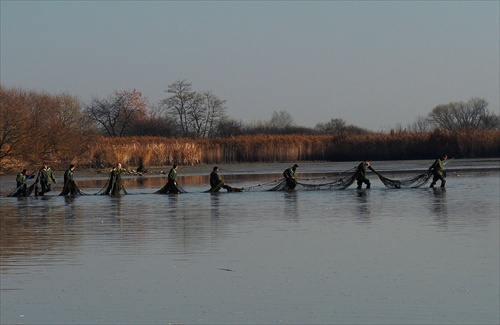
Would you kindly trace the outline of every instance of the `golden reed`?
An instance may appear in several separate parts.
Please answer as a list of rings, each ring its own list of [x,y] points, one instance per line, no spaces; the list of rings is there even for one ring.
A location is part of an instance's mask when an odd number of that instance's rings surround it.
[[[119,138],[99,137],[77,164],[96,168],[107,167],[119,162],[131,168],[142,165],[146,166],[187,165],[225,163],[285,162],[300,161],[344,161],[366,159],[376,160],[407,159],[432,159],[446,152],[450,157],[465,158],[477,158],[500,157],[499,149],[500,131],[471,130],[473,131],[434,131],[425,133],[407,132],[375,133],[360,135],[258,135],[225,138],[203,139],[148,137],[125,137]]]

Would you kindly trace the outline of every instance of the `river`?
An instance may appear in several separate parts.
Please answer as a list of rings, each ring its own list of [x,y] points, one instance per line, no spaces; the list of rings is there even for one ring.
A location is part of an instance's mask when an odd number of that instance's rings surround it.
[[[355,190],[355,184],[345,190],[297,190],[293,192],[269,192],[259,185],[273,183],[290,164],[263,164],[221,165],[221,174],[230,185],[253,189],[239,193],[205,194],[211,166],[179,167],[179,182],[188,193],[176,195],[152,194],[166,183],[165,176],[124,176],[128,194],[117,197],[89,195],[60,197],[62,171],[57,174],[59,183],[44,197],[13,198],[5,196],[16,186],[12,174],[0,178],[1,243],[0,264],[0,324],[375,324],[498,324],[500,320],[499,248],[500,244],[500,173],[498,160],[456,160],[449,162],[447,188],[388,189],[369,171],[372,189]],[[334,171],[347,171],[358,163],[302,162],[298,170],[299,181],[312,182]],[[425,171],[432,161],[372,162],[375,169],[392,179]],[[105,185],[107,175],[80,175],[77,168],[74,178],[85,193],[95,194]]]

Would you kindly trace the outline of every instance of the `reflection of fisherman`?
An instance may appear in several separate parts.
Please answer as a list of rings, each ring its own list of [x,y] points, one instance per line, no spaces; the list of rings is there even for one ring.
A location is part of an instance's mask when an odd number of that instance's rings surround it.
[[[64,185],[63,190],[60,195],[71,195],[82,194],[82,193],[76,184],[73,178],[73,172],[75,168],[75,164],[70,164],[68,169],[65,171],[64,176]]]
[[[356,176],[357,184],[357,189],[361,189],[363,183],[366,184],[366,189],[370,189],[371,184],[369,180],[366,175],[367,168],[373,171],[369,160],[365,160],[359,164],[357,168],[357,178]]]
[[[52,182],[57,183],[55,177],[54,178],[51,168],[47,166],[49,165],[47,163],[43,163],[43,166],[39,171],[36,178],[35,183],[36,184],[40,181],[42,191],[38,194],[43,196],[46,193],[52,191],[51,186]]]
[[[16,179],[16,186],[17,190],[11,195],[18,196],[26,196],[27,194],[27,170],[23,168],[22,172],[18,173]]]
[[[435,161],[429,168],[428,172],[433,174],[433,178],[432,182],[430,186],[432,189],[439,179],[441,182],[441,187],[445,187],[446,182],[445,177],[446,179],[446,173],[444,169],[445,160],[447,160],[447,155],[443,154],[441,158],[435,160]]]
[[[124,190],[121,178],[121,167],[122,167],[121,163],[117,163],[115,168],[113,168],[110,172],[110,177],[108,186],[104,194],[114,195],[118,195],[122,189],[123,190]]]
[[[178,187],[177,178],[177,171],[178,167],[175,163],[170,170],[168,174],[168,176],[167,189],[168,193],[176,194],[180,193],[180,191]]]
[[[296,170],[299,166],[296,164],[295,163],[292,167],[287,169],[283,172],[283,176],[285,177],[286,185],[285,190],[294,190],[297,184],[296,175]]]
[[[210,183],[211,187],[210,192],[217,192],[222,188],[226,189],[229,192],[240,192],[241,190],[237,188],[234,188],[230,186],[225,184],[224,180],[222,178],[218,173],[219,171],[219,167],[215,166],[214,168],[213,166],[213,170],[210,175]]]

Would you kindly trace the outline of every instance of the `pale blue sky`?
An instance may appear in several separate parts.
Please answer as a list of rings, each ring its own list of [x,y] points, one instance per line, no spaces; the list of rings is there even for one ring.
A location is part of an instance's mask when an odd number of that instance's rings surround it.
[[[491,110],[499,114],[500,42],[499,1],[345,1],[136,1],[1,1],[0,78],[5,87],[15,86],[58,94],[65,92],[76,95],[86,103],[94,96],[105,97],[117,90],[138,89],[154,104],[169,95],[164,92],[168,85],[181,78],[192,82],[195,91],[211,90],[222,99],[227,99],[228,115],[245,123],[270,119],[273,111],[287,110],[294,118],[297,125],[310,127],[333,118],[343,118],[348,123],[378,131],[413,122],[417,116],[427,115],[436,105],[478,97],[485,98]]]

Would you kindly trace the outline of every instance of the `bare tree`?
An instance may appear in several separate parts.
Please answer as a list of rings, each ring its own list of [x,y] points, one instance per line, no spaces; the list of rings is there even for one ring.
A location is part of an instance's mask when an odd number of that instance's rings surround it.
[[[197,138],[204,137],[204,130],[208,113],[207,108],[204,102],[204,98],[202,94],[194,92],[190,105],[187,111],[187,121],[188,129],[191,130],[191,135]]]
[[[432,128],[432,121],[427,117],[420,116],[416,118],[414,122],[408,125],[408,130],[409,130],[413,132],[427,132],[431,130]]]
[[[156,104],[148,107],[147,115],[140,119],[134,119],[130,128],[130,134],[138,136],[159,136],[168,137],[173,136],[178,133],[176,132],[177,128],[175,121],[168,115],[164,114],[164,107],[160,104]]]
[[[114,137],[118,136],[119,137],[126,135],[134,119],[139,119],[144,117],[146,113],[147,99],[142,96],[142,94],[134,89],[133,91],[124,91],[120,92],[116,91],[113,95],[105,99],[93,98],[89,105],[85,106],[85,111],[89,114],[94,121],[98,123],[109,136]]]
[[[334,134],[344,132],[346,129],[346,121],[342,119],[338,118],[332,118],[329,122],[325,123],[318,123],[314,128],[323,133],[330,134]]]
[[[241,121],[238,121],[234,119],[229,118],[225,118],[218,122],[216,131],[214,135],[214,137],[226,137],[237,136],[243,134],[243,126]]]
[[[269,124],[272,128],[281,129],[285,129],[289,128],[294,125],[294,120],[291,114],[284,110],[282,110],[278,112],[277,111],[273,111],[272,117]]]
[[[196,92],[192,92],[192,83],[185,80],[178,80],[168,86],[165,92],[173,95],[163,100],[162,102],[166,107],[168,115],[169,113],[177,122],[182,136],[189,136],[191,132],[189,125],[189,112],[192,110],[193,106],[198,104],[199,97]]]
[[[166,92],[173,95],[163,100],[162,103],[166,108],[167,114],[173,117],[177,124],[182,136],[192,136],[198,138],[212,137],[216,135],[218,124],[227,117],[225,112],[226,108],[225,105],[226,101],[220,99],[211,91],[202,92],[200,93],[192,90],[192,84],[184,80],[178,80],[168,86]]]
[[[453,102],[436,106],[429,114],[429,119],[438,127],[449,130],[460,130],[483,129],[498,129],[499,125],[499,117],[487,109],[488,103],[483,98],[472,98],[466,102]]]
[[[202,137],[215,137],[220,123],[221,123],[227,119],[226,110],[226,100],[219,99],[212,91],[207,91],[202,94],[204,99],[203,104],[205,106],[205,110],[206,116],[204,126],[202,134],[201,132]]]

